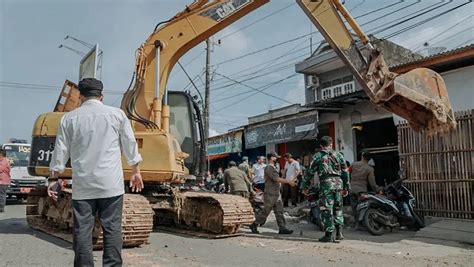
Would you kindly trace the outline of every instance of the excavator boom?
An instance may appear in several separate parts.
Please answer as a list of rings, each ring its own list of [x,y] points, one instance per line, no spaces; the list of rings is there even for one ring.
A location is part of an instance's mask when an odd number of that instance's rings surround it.
[[[337,54],[351,70],[354,76],[373,103],[385,109],[406,119],[414,130],[423,130],[430,135],[439,132],[446,132],[454,128],[456,124],[444,81],[440,75],[433,71],[425,68],[415,69],[405,74],[399,75],[390,71],[380,51],[374,48],[369,39],[365,35],[362,30],[345,8],[338,0],[297,0],[297,2],[312,21]],[[354,38],[344,22],[348,24],[358,38]]]

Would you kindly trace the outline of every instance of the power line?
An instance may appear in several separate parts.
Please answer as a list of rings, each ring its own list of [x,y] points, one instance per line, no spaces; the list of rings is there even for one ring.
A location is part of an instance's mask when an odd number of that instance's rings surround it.
[[[349,12],[351,12],[361,6],[365,1],[366,0],[362,0],[361,3],[358,4],[349,10]]]
[[[436,19],[451,12],[468,4],[472,2],[466,2],[466,3],[459,5],[448,10],[442,12],[426,19],[404,28],[388,35],[384,37],[384,39],[388,39],[400,34],[417,27],[435,19]]]
[[[474,42],[474,38],[471,39],[467,41],[457,45],[456,47],[461,47],[468,44],[469,43],[473,44],[472,43]]]
[[[432,8],[428,7],[429,9],[421,13],[414,16],[408,17],[408,18],[401,21],[393,24],[386,27],[373,32],[374,35],[382,32],[397,26],[414,19],[444,6],[450,4],[451,0],[450,2],[439,5]],[[422,10],[420,10],[409,15],[412,15],[421,11],[424,10],[423,8]],[[377,26],[375,29],[378,28]]]
[[[261,18],[238,29],[230,33],[225,35],[220,38],[218,38],[222,40],[232,35],[260,22],[283,11],[288,8],[296,4],[294,3],[292,3],[267,15]]]
[[[269,94],[263,91],[248,85],[244,83],[233,79],[221,74],[217,73],[214,73],[217,75],[225,78],[233,82],[241,85],[258,92],[268,96],[279,100],[290,104],[294,104],[293,103],[286,100],[287,99],[280,98],[280,97]]]
[[[370,20],[360,25],[362,27],[376,21],[399,12],[412,6],[418,4],[422,2],[420,0],[416,2],[403,7],[390,12],[382,15],[373,19]],[[418,12],[420,11],[415,11],[417,12],[411,13],[413,14]],[[396,20],[400,19],[401,18],[397,18]],[[439,3],[435,4],[436,5]]]
[[[464,17],[464,18],[453,25],[449,27],[432,38],[430,39],[425,41],[424,43],[428,43],[428,44],[434,40],[438,38],[458,25],[468,19],[473,17],[473,15],[471,15]],[[423,46],[424,45],[420,45],[413,48],[412,48],[413,50],[417,50]]]
[[[257,92],[244,97],[230,104],[226,105],[226,106],[211,113],[212,114],[219,112],[232,106],[239,103],[244,100],[248,98],[257,94],[259,93]],[[296,73],[291,75],[277,81],[271,84],[261,87],[265,89],[262,89],[263,90],[267,90],[273,86],[281,82],[289,79],[299,74]],[[246,94],[253,91],[247,91],[240,94],[238,95]],[[237,95],[236,95],[232,97],[239,96]],[[217,102],[218,101],[214,101],[213,103]],[[261,88],[257,88],[260,89],[261,89]]]
[[[370,14],[376,13],[377,12],[394,6],[400,4],[404,2],[404,0],[400,0],[400,1],[377,9],[369,11],[354,18],[356,19],[366,16]]]
[[[431,44],[437,44],[441,43],[445,41],[450,41],[452,37],[456,36],[469,30],[472,30],[474,27],[471,27],[467,28],[463,30],[457,32],[443,39],[433,43]]]
[[[308,33],[310,34],[305,34],[288,40],[269,46],[250,53],[245,54],[237,57],[222,61],[216,65],[221,65],[234,61],[244,58],[248,56],[256,54],[273,48],[289,43],[296,41],[313,34],[314,33]]]

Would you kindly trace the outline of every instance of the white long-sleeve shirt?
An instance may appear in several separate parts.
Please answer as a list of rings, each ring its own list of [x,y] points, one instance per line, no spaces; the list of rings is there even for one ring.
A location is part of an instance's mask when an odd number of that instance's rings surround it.
[[[117,108],[104,105],[100,101],[91,99],[85,102],[78,108],[66,114],[62,117],[56,138],[55,147],[49,169],[58,173],[62,173],[69,158],[71,159],[73,185],[72,198],[76,200],[114,197],[124,193],[123,171],[121,161],[121,150],[130,166],[139,163],[142,159],[138,152],[138,148],[130,122],[123,111]]]

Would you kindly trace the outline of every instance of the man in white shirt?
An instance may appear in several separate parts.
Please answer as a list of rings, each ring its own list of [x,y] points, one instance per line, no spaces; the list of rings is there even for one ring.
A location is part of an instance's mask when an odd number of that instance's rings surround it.
[[[255,187],[263,192],[265,191],[265,187],[264,172],[266,166],[267,166],[264,162],[264,157],[259,155],[257,163],[253,164],[252,169],[252,182]]]
[[[285,158],[286,162],[284,170],[284,175],[285,179],[298,183],[298,176],[301,172],[301,168],[299,162],[294,159],[291,153],[286,153]],[[297,206],[298,191],[297,187],[292,187],[287,184],[283,184],[282,189],[283,206],[288,208],[288,202],[291,197],[292,206]]]
[[[92,235],[95,219],[97,212],[101,223],[104,235],[103,266],[122,266],[122,232],[121,228],[124,187],[123,172],[121,160],[121,150],[133,172],[130,182],[130,186],[135,193],[142,190],[144,186],[138,165],[142,159],[140,155],[131,125],[124,112],[120,109],[104,105],[102,93],[103,86],[101,81],[91,78],[86,78],[79,82],[80,99],[82,103],[81,107],[67,113],[62,117],[56,138],[55,146],[50,166],[51,175],[50,180],[56,179],[58,174],[62,173],[69,158],[71,159],[73,187],[72,192],[74,221],[73,248],[75,253],[74,266],[93,266],[94,262],[92,250]],[[53,200],[57,200],[57,193],[53,188],[55,183],[51,183],[48,189],[48,194]]]

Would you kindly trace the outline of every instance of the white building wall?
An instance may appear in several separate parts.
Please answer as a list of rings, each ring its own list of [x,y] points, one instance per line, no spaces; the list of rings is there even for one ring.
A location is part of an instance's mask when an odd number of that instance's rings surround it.
[[[445,81],[448,90],[448,94],[451,102],[452,107],[454,111],[459,111],[466,110],[474,108],[474,66],[465,67],[442,73],[441,75]]]
[[[328,113],[320,114],[319,124],[323,124],[333,122],[335,122],[336,144],[336,149],[344,153],[345,159],[351,162],[356,161],[356,153],[354,145],[352,128],[351,113],[358,110],[361,114],[361,121],[365,122],[387,118],[391,118],[392,114],[381,108],[376,107],[368,101],[364,101],[353,106],[346,107],[338,113]],[[381,129],[381,133],[383,133],[383,129]]]

